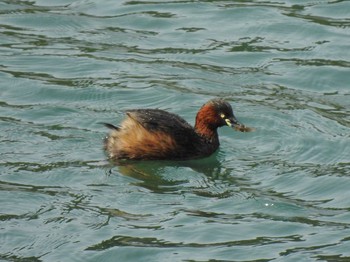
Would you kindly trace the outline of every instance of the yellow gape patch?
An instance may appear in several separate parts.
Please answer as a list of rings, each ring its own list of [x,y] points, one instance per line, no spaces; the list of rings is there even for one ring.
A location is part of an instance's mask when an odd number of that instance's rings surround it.
[[[231,119],[225,119],[225,121],[228,126],[232,126],[232,124],[230,120]]]

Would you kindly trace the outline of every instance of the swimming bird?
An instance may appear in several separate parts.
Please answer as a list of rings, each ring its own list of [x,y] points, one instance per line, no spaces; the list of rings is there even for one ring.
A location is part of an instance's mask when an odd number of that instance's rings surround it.
[[[106,123],[105,126],[111,129],[110,133],[105,139],[104,146],[110,160],[119,160],[123,159],[132,160],[186,160],[207,157],[214,153],[219,148],[218,128],[226,125],[242,132],[249,132],[254,130],[238,122],[229,103],[222,99],[212,99],[203,105],[197,113],[194,127],[178,115],[159,109],[135,109],[126,111],[126,117],[119,127]]]

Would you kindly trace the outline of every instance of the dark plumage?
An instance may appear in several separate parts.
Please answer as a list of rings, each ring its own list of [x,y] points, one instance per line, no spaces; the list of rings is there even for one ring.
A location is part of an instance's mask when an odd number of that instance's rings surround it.
[[[120,159],[147,160],[156,159],[183,160],[199,158],[208,156],[215,152],[219,146],[219,141],[217,132],[217,128],[226,125],[233,127],[242,132],[251,130],[243,125],[239,124],[234,115],[230,104],[221,99],[213,99],[203,105],[197,114],[196,119],[196,123],[194,128],[182,118],[175,114],[159,109],[138,109],[126,111],[127,116],[119,128],[111,124],[105,124],[108,128],[113,129],[105,141],[105,148],[110,159],[118,160]]]

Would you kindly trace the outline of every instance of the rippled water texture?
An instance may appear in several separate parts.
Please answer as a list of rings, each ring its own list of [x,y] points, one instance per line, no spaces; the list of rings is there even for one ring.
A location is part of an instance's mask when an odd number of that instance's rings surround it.
[[[0,3],[0,261],[9,261],[239,261],[350,261],[350,48],[350,2],[338,0],[220,1],[138,1],[6,0]],[[107,162],[101,144],[108,131],[100,122],[120,123],[125,109],[145,107],[165,109],[179,114],[192,124],[199,106],[213,97],[224,97],[233,105],[236,116],[242,122],[257,129],[251,133],[237,133],[227,127],[220,129],[221,148],[208,159],[184,162],[143,162],[112,166]]]

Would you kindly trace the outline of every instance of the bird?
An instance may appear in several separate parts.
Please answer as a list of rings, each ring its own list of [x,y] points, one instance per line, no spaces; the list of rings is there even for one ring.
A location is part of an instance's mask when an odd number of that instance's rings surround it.
[[[121,123],[119,127],[108,123],[103,124],[111,130],[104,142],[104,147],[109,159],[117,161],[122,160],[187,160],[203,158],[211,155],[218,149],[220,144],[217,129],[223,126],[228,126],[233,128],[238,131],[245,132],[255,131],[254,129],[241,124],[234,115],[231,105],[223,99],[219,98],[215,98],[210,100],[201,107],[198,112],[195,119],[195,126],[193,127],[185,120],[181,117],[175,114],[159,109],[134,109],[125,111],[126,117]]]

